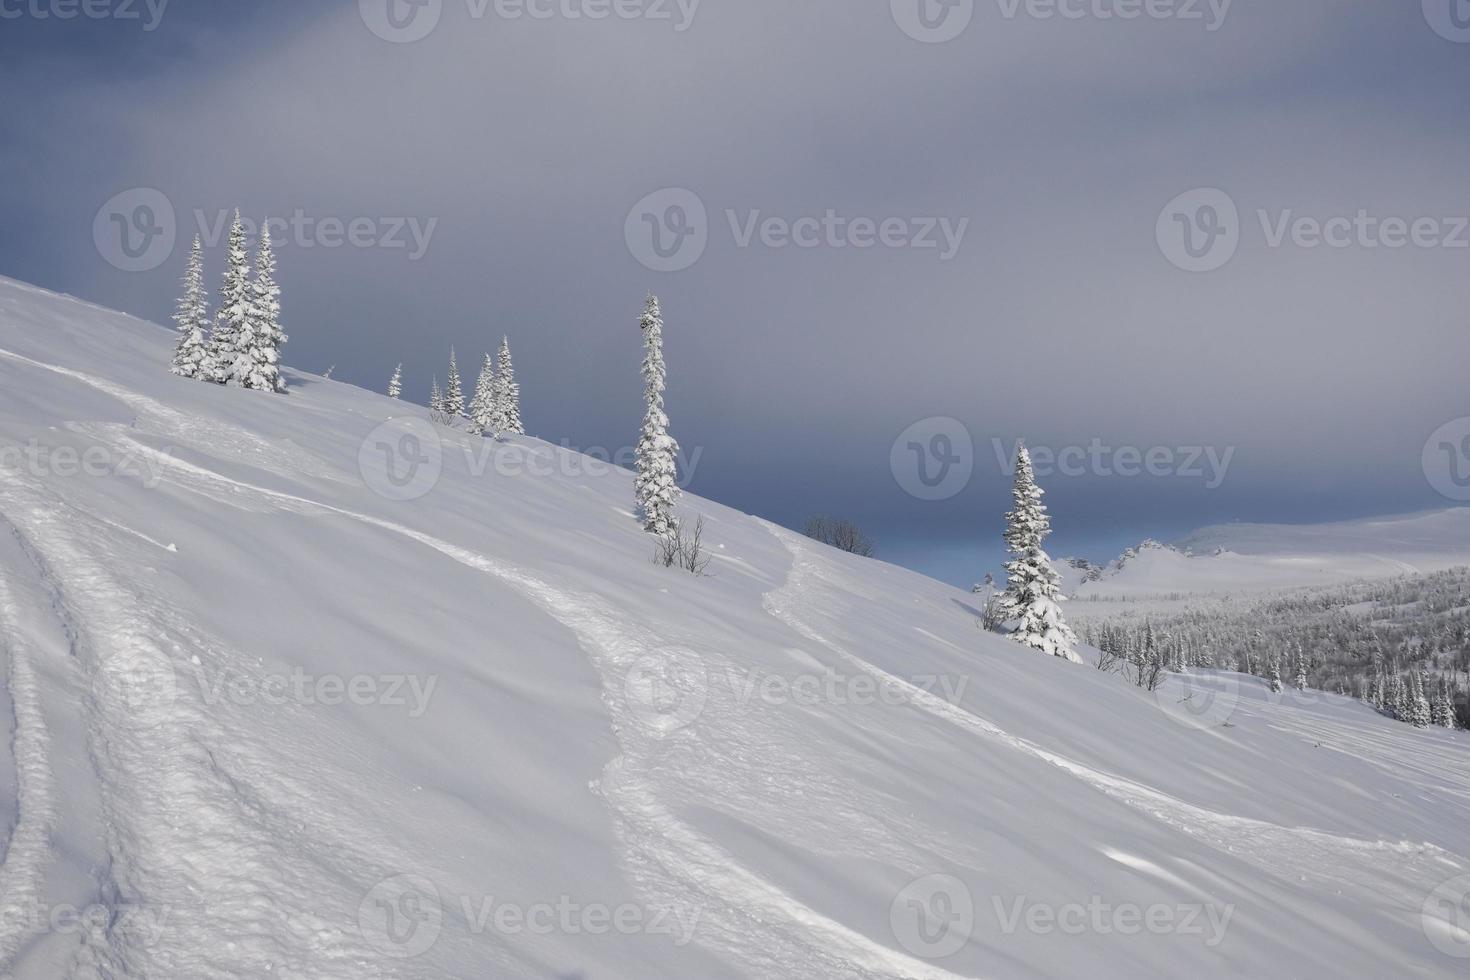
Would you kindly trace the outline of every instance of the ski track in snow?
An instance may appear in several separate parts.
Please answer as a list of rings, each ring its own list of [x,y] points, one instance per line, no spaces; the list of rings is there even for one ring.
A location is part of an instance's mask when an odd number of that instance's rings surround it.
[[[252,485],[166,454],[135,439],[122,426],[91,426],[95,435],[125,444],[129,451],[167,461],[163,479],[231,506],[242,506],[242,495],[273,503],[279,509],[307,515],[335,515],[408,538],[466,566],[497,578],[539,606],[574,634],[603,677],[604,700],[613,717],[622,755],[609,764],[598,789],[616,815],[635,878],[645,889],[683,907],[701,910],[697,938],[702,945],[722,953],[749,976],[786,977],[793,962],[805,963],[819,975],[920,980],[965,980],[956,974],[882,945],[807,906],[774,884],[741,866],[734,857],[675,815],[662,801],[657,791],[698,771],[679,762],[679,752],[701,743],[688,732],[665,737],[636,716],[623,693],[629,672],[653,653],[678,658],[679,644],[629,620],[628,613],[599,596],[570,593],[489,557],[391,521],[292,494]],[[255,870],[232,875],[241,888],[278,880],[264,853]],[[789,802],[791,792],[811,787],[809,771],[771,791],[772,798]],[[772,759],[736,766],[743,773],[765,770]],[[194,845],[209,851],[216,835],[206,830]],[[911,865],[914,860],[910,846],[889,843]],[[747,786],[725,786],[731,802],[738,799]],[[694,655],[704,669],[709,669],[714,654]],[[882,844],[871,836],[863,842],[865,848]],[[866,818],[846,807],[848,819]],[[867,833],[881,835],[884,828],[874,825]],[[288,948],[276,951],[277,958],[287,958]],[[201,787],[186,796],[206,796]],[[161,854],[142,864],[166,860]],[[720,759],[720,766],[740,761]]]
[[[225,422],[207,420],[181,412],[138,392],[86,373],[38,361],[0,348],[0,357],[45,370],[76,380],[116,399],[138,415],[135,424],[141,430],[187,442],[219,458],[255,467],[285,477],[303,475],[344,483],[344,478],[325,467],[314,457],[287,441],[272,443],[243,428]],[[173,458],[164,454],[164,465],[172,464]]]
[[[1285,827],[1260,820],[1220,813],[1179,799],[1132,780],[1110,774],[1062,756],[1008,732],[963,707],[951,703],[853,655],[806,623],[796,610],[823,578],[822,566],[807,547],[788,531],[767,525],[793,555],[793,567],[786,585],[765,597],[766,609],[799,633],[836,654],[853,667],[906,690],[915,705],[963,729],[1018,750],[1057,767],[1153,819],[1292,883],[1313,881],[1324,887],[1352,887],[1418,914],[1425,893],[1448,874],[1464,867],[1461,859],[1433,845],[1356,839],[1310,828]]]
[[[46,867],[50,857],[49,843],[57,815],[54,797],[54,778],[50,760],[50,741],[31,658],[17,613],[17,598],[5,579],[17,570],[0,567],[0,640],[8,667],[7,683],[14,716],[12,742],[17,783],[17,815],[11,836],[0,855],[0,974],[8,969],[22,946],[39,932],[40,924],[31,914],[41,903]]]

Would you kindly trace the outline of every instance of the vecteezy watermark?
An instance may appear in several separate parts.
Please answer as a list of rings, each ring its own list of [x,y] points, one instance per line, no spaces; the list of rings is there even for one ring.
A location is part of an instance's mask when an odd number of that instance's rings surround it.
[[[165,464],[156,463],[154,454],[141,455],[103,445],[90,445],[79,449],[69,445],[49,446],[33,438],[22,444],[0,443],[0,472],[37,478],[47,477],[104,479],[114,477],[136,478],[146,489],[155,489],[163,479]]]
[[[389,420],[373,429],[360,445],[358,455],[359,472],[366,486],[379,496],[391,501],[402,502],[420,499],[434,489],[442,473],[443,445],[435,426],[428,421],[414,417],[402,417]]]
[[[449,906],[459,914],[472,936],[537,936],[665,936],[678,948],[692,942],[704,909],[694,906],[585,902],[564,894],[550,900],[512,901],[489,894],[464,894],[450,897]],[[445,914],[445,901],[434,883],[419,875],[405,874],[387,878],[375,885],[359,906],[358,920],[360,935],[378,951],[393,959],[411,959],[429,951],[441,935]]]
[[[358,909],[359,934],[380,954],[395,959],[409,959],[426,953],[437,940],[443,928],[443,907],[439,891],[433,882],[419,875],[401,874],[380,880],[364,897]]]
[[[102,205],[94,217],[93,232],[94,243],[99,253],[108,263],[125,272],[145,272],[159,267],[172,255],[176,241],[177,225],[174,207],[166,195],[154,188],[133,188],[116,194]]]
[[[394,673],[342,675],[332,673],[314,674],[297,665],[285,671],[249,672],[225,666],[212,671],[201,663],[194,663],[189,669],[205,703],[211,707],[220,705],[280,707],[290,706],[321,707],[351,706],[360,708],[381,707],[401,711],[410,719],[420,719],[427,713],[439,680],[439,676]]]
[[[1434,432],[1425,443],[1421,457],[1422,469],[1431,487],[1447,499],[1461,502],[1470,501],[1470,417],[1463,417],[1446,423]]]
[[[975,459],[974,443],[970,431],[961,421],[948,417],[933,417],[916,422],[899,434],[890,448],[890,469],[899,487],[915,498],[926,501],[941,501],[954,497],[967,487],[973,475]]]
[[[1102,21],[1167,20],[1202,24],[1207,32],[1214,33],[1222,27],[1235,0],[995,0],[1000,16],[1008,22],[1023,17],[1039,21],[1077,21],[1086,19]],[[891,11],[895,22],[904,33],[915,40],[927,43],[942,43],[955,39],[967,30],[975,14],[975,0],[890,0]]]
[[[654,735],[662,737],[672,734],[693,724],[702,714],[709,700],[709,675],[701,658],[691,650],[679,648],[667,648],[640,658],[629,668],[624,677],[625,701],[632,716]]]
[[[576,449],[565,438],[558,449],[518,443],[503,443],[494,439],[467,442],[462,446],[467,474],[473,478],[480,478],[491,472],[500,477],[510,478],[525,477],[542,478],[556,476],[572,479],[586,477],[599,478],[619,469],[627,470],[636,467],[637,449],[634,445],[612,449],[596,446]],[[676,456],[677,484],[687,490],[694,477],[704,453],[703,447],[696,446],[691,449],[681,446]]]
[[[940,262],[952,261],[960,250],[971,221],[968,217],[890,216],[879,217],[842,213],[830,208],[819,214],[788,216],[766,214],[761,209],[725,209],[724,218],[736,248],[864,250],[878,249],[935,251]],[[676,272],[692,267],[703,255],[713,234],[708,211],[701,197],[686,188],[666,188],[645,196],[629,211],[624,224],[625,241],[633,257],[651,271]]]
[[[975,0],[890,0],[891,12],[895,22],[904,33],[915,40],[926,43],[943,43],[959,37],[968,28],[975,11]]]
[[[130,945],[148,948],[155,946],[162,940],[166,931],[169,911],[166,907],[125,904],[93,904],[82,906],[69,903],[48,903],[33,899],[28,900],[0,897],[0,920],[22,927],[23,934],[45,934],[89,937],[92,941],[103,942],[108,935],[125,935]]]
[[[93,21],[110,20],[141,23],[143,32],[153,32],[161,22],[170,0],[0,0],[0,20],[32,19],[37,20],[72,20],[79,17]]]
[[[390,420],[373,429],[359,446],[357,465],[365,485],[380,497],[397,502],[417,500],[433,490],[442,476],[446,447],[436,426],[424,419],[403,417]],[[491,474],[503,478],[599,478],[619,469],[632,469],[636,463],[637,447],[574,447],[565,439],[559,448],[470,437],[455,444],[463,457],[465,473],[476,480]],[[680,447],[677,457],[678,485],[687,489],[695,477],[704,453],[703,447]]]
[[[1181,194],[1168,203],[1159,215],[1156,225],[1156,240],[1164,256],[1178,268],[1192,272],[1210,272],[1223,267],[1233,258],[1240,244],[1241,234],[1239,212],[1232,198],[1225,191],[1214,188],[1203,188]]]
[[[158,268],[173,256],[180,234],[178,215],[170,198],[155,188],[131,188],[113,196],[98,209],[93,222],[94,245],[105,261],[124,272],[145,272]],[[376,249],[405,252],[408,261],[419,261],[427,252],[439,219],[412,216],[318,215],[298,207],[285,216],[268,217],[263,223],[270,228],[275,248]],[[211,212],[197,208],[191,211],[196,231],[205,247],[214,248],[224,240],[232,222],[232,212],[224,208]],[[258,239],[260,224],[242,215],[242,226],[250,243]]]
[[[953,705],[961,703],[969,683],[969,676],[917,675],[908,678],[878,677],[868,673],[844,674],[838,672],[812,673],[789,676],[755,669],[730,666],[725,669],[725,681],[738,704],[748,705],[756,702],[776,706],[814,707],[818,706],[861,707],[876,705],[903,706],[930,695]]]
[[[1223,942],[1236,907],[1232,904],[1221,906],[1204,903],[1115,903],[1099,895],[1090,896],[1088,901],[1056,904],[1030,901],[1026,896],[1015,896],[1008,900],[993,894],[991,903],[1001,934],[1012,935],[1022,931],[1035,935],[1068,935],[1131,936],[1144,934],[1159,936],[1198,937],[1206,949],[1215,949]]]
[[[1299,214],[1293,209],[1268,210],[1263,208],[1255,212],[1266,248],[1396,250],[1407,248],[1457,250],[1470,249],[1470,216],[1385,216],[1364,208],[1351,215],[1312,216]],[[1161,252],[1175,266],[1189,272],[1211,272],[1223,267],[1234,257],[1246,233],[1236,203],[1228,194],[1216,188],[1204,188],[1184,193],[1166,205],[1157,222],[1156,235]]]
[[[1462,875],[1443,882],[1428,895],[1421,909],[1421,926],[1426,937],[1435,948],[1444,955],[1458,959],[1470,959],[1470,875]]]
[[[364,249],[407,250],[407,261],[418,261],[426,253],[438,223],[438,217],[421,218],[414,216],[353,216],[313,215],[297,207],[286,217],[267,217],[262,224],[271,229],[272,243],[277,250],[288,247],[335,249],[345,247]],[[194,209],[193,213],[203,245],[211,249],[223,241],[232,221],[232,211],[218,208],[212,215],[202,209]],[[242,216],[241,223],[247,239],[252,242],[258,239],[259,226],[247,216]]]
[[[1070,446],[1057,449],[1036,445],[1028,447],[1036,476],[1123,478],[1128,479],[1140,477],[1193,479],[1203,481],[1206,489],[1215,490],[1223,484],[1236,451],[1235,447],[1192,446],[1114,447],[1104,444],[1100,438],[1093,438],[1087,446]],[[1002,473],[1012,477],[1020,443],[1008,445],[1000,438],[992,438],[992,448]]]
[[[1014,20],[1023,14],[1031,19],[1076,21],[1088,19],[1101,21],[1168,20],[1202,24],[1206,32],[1214,33],[1224,25],[1234,0],[996,0],[1005,20]]]
[[[1186,727],[1201,729],[1212,729],[1226,725],[1233,716],[1240,700],[1240,686],[1236,674],[1225,672],[1171,674],[1153,692],[1156,704],[1170,720]]]
[[[671,24],[675,33],[683,33],[691,27],[701,0],[464,0],[465,11],[471,21],[481,21],[491,16],[500,21],[601,21],[609,19]],[[412,43],[428,37],[439,24],[445,9],[445,0],[359,0],[359,11],[364,24],[377,37],[393,43]]]
[[[895,897],[890,906],[890,928],[899,945],[914,956],[929,960],[943,959],[953,955],[963,948],[973,934],[976,922],[976,911],[973,895],[964,882],[950,875],[934,874],[919,878],[905,886]]]
[[[1450,41],[1458,43],[1470,43],[1470,3],[1465,0],[1422,0],[1422,8],[1427,22],[1438,35]]]

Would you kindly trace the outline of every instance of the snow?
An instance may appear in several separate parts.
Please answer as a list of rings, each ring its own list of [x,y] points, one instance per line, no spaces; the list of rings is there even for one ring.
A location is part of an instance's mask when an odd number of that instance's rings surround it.
[[[1464,733],[1417,731],[1320,692],[1271,694],[1259,679],[1213,672],[1172,678],[1153,695],[1090,668],[1039,654],[979,630],[977,598],[892,566],[843,554],[689,494],[677,514],[706,517],[709,576],[654,566],[652,540],[630,516],[633,475],[526,436],[495,442],[440,428],[442,473],[422,497],[392,501],[363,446],[379,425],[424,409],[287,369],[286,397],[189,381],[168,373],[174,335],[149,323],[0,279],[0,677],[0,976],[52,978],[729,977],[933,978],[1463,976],[1470,938],[1444,898],[1470,870],[1470,777]]]

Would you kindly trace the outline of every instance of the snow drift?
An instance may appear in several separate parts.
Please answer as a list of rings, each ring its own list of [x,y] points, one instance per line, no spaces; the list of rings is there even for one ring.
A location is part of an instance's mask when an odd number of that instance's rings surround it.
[[[1157,695],[981,632],[972,596],[894,567],[833,552],[723,506],[686,495],[679,512],[704,516],[714,561],[706,578],[652,564],[652,542],[631,517],[632,476],[526,436],[497,443],[427,426],[420,408],[288,370],[289,396],[224,388],[169,375],[172,335],[158,326],[0,279],[0,662],[5,680],[0,706],[0,973],[18,978],[731,977],[929,978],[1462,976],[1466,966],[1470,779],[1463,734],[1413,731],[1348,700],[1312,693],[1271,696],[1255,679],[1223,674],[1174,678]]]

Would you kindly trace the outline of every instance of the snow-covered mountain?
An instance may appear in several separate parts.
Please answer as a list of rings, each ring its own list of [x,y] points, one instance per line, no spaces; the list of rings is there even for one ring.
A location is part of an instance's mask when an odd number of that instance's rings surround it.
[[[1094,582],[1076,581],[1071,593],[1084,597],[1134,597],[1180,593],[1235,592],[1317,586],[1349,581],[1437,571],[1470,564],[1470,508],[1452,508],[1415,514],[1311,525],[1228,524],[1202,528],[1166,546],[1149,540],[1109,565]]]
[[[1100,671],[1032,653],[978,628],[974,597],[895,567],[838,553],[712,502],[686,496],[681,512],[707,518],[708,577],[658,566],[630,511],[632,476],[528,437],[499,444],[427,425],[418,407],[296,372],[285,397],[182,380],[166,373],[173,336],[155,325],[0,279],[0,719],[0,975],[19,978],[724,977],[937,978],[1463,976],[1469,958],[1470,778],[1464,733],[1413,730],[1336,696],[1270,695],[1256,679],[1227,674],[1174,678],[1154,696]]]

